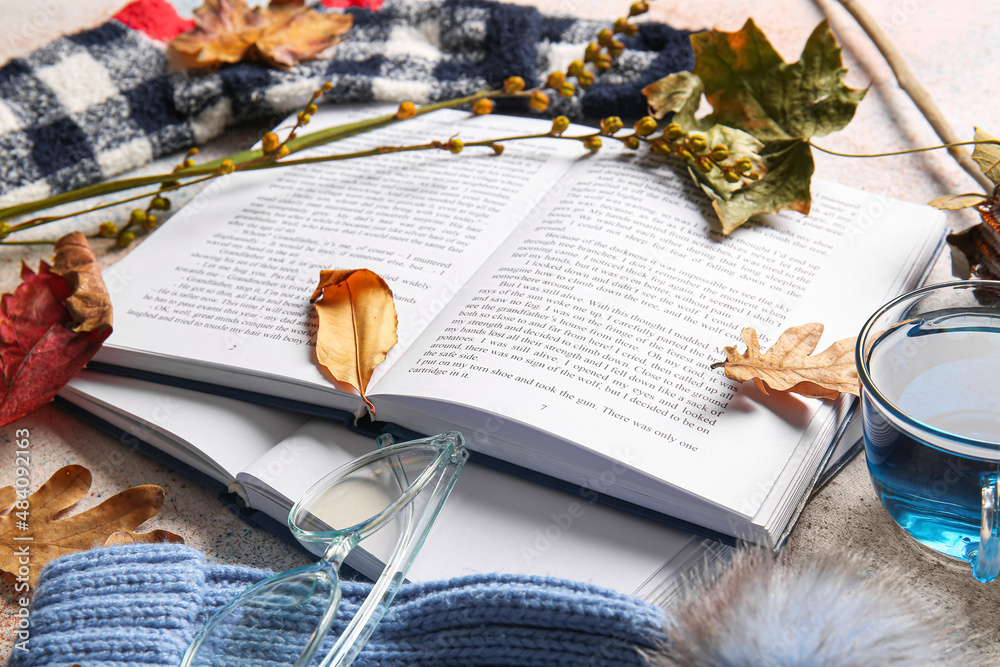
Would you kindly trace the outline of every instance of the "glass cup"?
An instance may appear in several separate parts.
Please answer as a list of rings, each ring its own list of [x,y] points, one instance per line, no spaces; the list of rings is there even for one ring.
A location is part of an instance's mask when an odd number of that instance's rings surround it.
[[[1000,571],[1000,517],[998,483],[1000,476],[1000,281],[957,281],[925,287],[899,297],[879,309],[864,325],[856,345],[856,362],[861,384],[861,404],[868,469],[878,497],[895,522],[918,542],[942,554],[969,562],[975,577],[984,582],[993,580]]]

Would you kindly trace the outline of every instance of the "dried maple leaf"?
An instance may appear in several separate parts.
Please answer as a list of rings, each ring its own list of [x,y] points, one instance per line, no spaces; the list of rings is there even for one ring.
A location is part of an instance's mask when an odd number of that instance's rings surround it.
[[[670,76],[643,89],[653,113],[659,117],[674,111],[674,120],[686,129],[746,132],[765,145],[759,152],[763,178],[735,188],[720,178],[711,179],[692,172],[692,177],[709,196],[725,235],[757,214],[793,210],[808,214],[811,205],[810,181],[814,166],[808,139],[813,136],[823,136],[843,128],[850,121],[866,90],[852,89],[844,84],[845,73],[840,48],[826,21],[819,24],[808,39],[798,62],[787,64],[751,19],[736,33],[711,30],[690,36],[695,58],[693,72]],[[715,111],[704,118],[695,118],[703,94]]]
[[[276,3],[266,8],[249,8],[243,0],[205,0],[204,4],[195,10],[195,28],[180,35],[170,42],[169,51],[174,65],[183,68],[203,68],[255,58],[262,58],[279,67],[291,67],[302,61],[311,59],[338,42],[340,37],[350,29],[354,18],[346,13],[320,13],[299,3]]]
[[[723,349],[728,360],[712,364],[711,369],[723,367],[728,378],[738,381],[752,380],[762,393],[767,394],[768,390],[787,391],[814,398],[835,398],[841,393],[859,394],[859,383],[854,360],[855,338],[841,339],[819,354],[811,355],[820,339],[824,328],[819,322],[786,329],[767,353],[762,354],[756,332],[751,328],[745,328],[740,336],[747,345],[747,351],[741,354],[734,345]]]
[[[369,269],[351,270],[321,271],[319,284],[311,298],[319,319],[316,350],[318,362],[338,380],[355,388],[373,413],[375,408],[366,397],[367,387],[376,366],[384,360],[388,351],[397,341],[397,318],[391,290],[382,278]]]
[[[96,261],[85,240],[71,236],[58,242],[55,263],[67,276],[60,276],[43,261],[37,274],[22,263],[21,283],[12,294],[5,294],[0,301],[0,424],[5,426],[53,399],[58,390],[88,362],[111,332],[110,322],[111,312],[107,292],[97,273]]]
[[[33,587],[43,565],[56,557],[89,549],[104,544],[111,535],[119,531],[130,531],[157,513],[164,502],[164,491],[156,485],[143,485],[122,491],[87,511],[64,518],[66,512],[88,493],[92,479],[90,471],[80,465],[69,465],[57,471],[31,495],[8,503],[13,505],[5,516],[0,516],[0,569],[23,578],[21,567],[27,565],[27,581]],[[158,541],[183,542],[181,537],[165,530],[141,534],[127,533],[137,541]],[[0,490],[5,499],[11,499],[8,486]]]

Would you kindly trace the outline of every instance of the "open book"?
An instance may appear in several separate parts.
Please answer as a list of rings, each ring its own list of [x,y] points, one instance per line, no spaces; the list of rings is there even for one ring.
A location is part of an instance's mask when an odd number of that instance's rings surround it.
[[[395,293],[400,338],[368,388],[378,419],[426,434],[455,429],[465,432],[471,450],[721,534],[774,547],[780,542],[823,463],[850,401],[825,402],[788,395],[765,396],[708,369],[745,326],[755,326],[767,346],[789,325],[819,320],[828,326],[820,347],[855,333],[882,301],[919,282],[943,237],[941,212],[826,183],[814,183],[813,215],[771,215],[724,238],[710,231],[702,196],[669,166],[611,147],[586,157],[577,141],[545,139],[509,144],[503,155],[428,151],[233,175],[214,183],[132,253],[105,272],[116,308],[116,331],[96,356],[97,368],[192,385],[322,415],[357,411],[359,397],[334,388],[314,363],[314,318],[307,300],[322,269],[365,267],[382,275]],[[458,132],[464,141],[547,131],[548,121],[443,111],[316,150],[326,152],[444,140]],[[317,125],[348,121],[354,112],[324,111],[313,118]]]

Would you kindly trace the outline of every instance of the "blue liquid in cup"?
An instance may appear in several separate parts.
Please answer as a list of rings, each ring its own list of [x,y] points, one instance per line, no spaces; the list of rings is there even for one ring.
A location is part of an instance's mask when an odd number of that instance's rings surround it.
[[[966,561],[979,544],[983,479],[995,480],[1000,469],[1000,319],[981,312],[960,312],[920,318],[894,326],[869,349],[868,366],[871,378],[882,399],[863,391],[862,401],[867,461],[875,491],[893,519],[916,540],[937,551]],[[903,416],[891,420],[882,400],[892,404]]]

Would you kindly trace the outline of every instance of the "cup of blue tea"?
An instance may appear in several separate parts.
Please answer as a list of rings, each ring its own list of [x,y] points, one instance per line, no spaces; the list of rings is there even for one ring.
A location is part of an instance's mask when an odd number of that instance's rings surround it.
[[[864,326],[856,344],[856,361],[860,380],[863,427],[868,468],[875,492],[894,521],[918,542],[946,556],[967,561],[978,581],[992,581],[1000,572],[1000,302],[1000,281],[960,281],[928,286],[898,297],[878,310]]]

